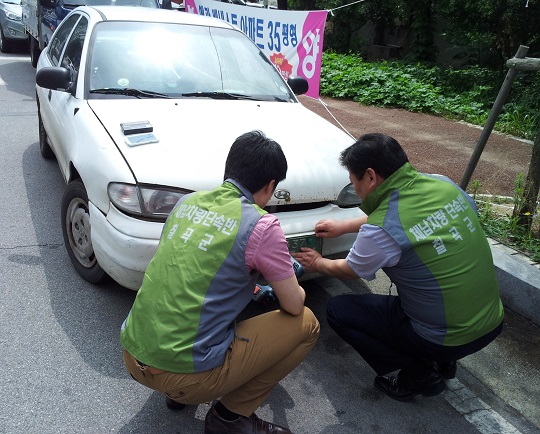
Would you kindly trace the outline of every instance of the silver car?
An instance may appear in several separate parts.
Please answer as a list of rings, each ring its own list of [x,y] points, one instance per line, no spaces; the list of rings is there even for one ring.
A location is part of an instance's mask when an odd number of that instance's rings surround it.
[[[8,52],[15,44],[19,44],[22,46],[24,42],[28,40],[28,36],[25,32],[22,23],[22,17],[21,0],[0,0],[0,52]]]
[[[124,287],[138,290],[149,261],[155,253],[166,218],[181,196],[191,192],[211,189],[223,182],[223,168],[230,146],[239,135],[250,130],[261,130],[281,145],[288,161],[287,179],[280,183],[267,209],[278,217],[292,252],[303,246],[315,248],[325,256],[346,256],[355,238],[354,233],[331,239],[314,237],[315,223],[322,219],[346,219],[360,216],[359,201],[344,169],[338,163],[339,153],[355,140],[299,103],[295,93],[302,94],[308,90],[308,83],[303,77],[289,77],[287,83],[271,62],[245,34],[226,22],[200,15],[137,7],[83,7],[74,10],[62,22],[38,60],[36,79],[40,149],[44,158],[55,158],[67,183],[61,204],[62,228],[66,247],[74,267],[84,279],[97,284],[107,274]],[[189,219],[195,224],[208,225],[210,233],[227,231],[232,222],[215,215],[190,212]]]

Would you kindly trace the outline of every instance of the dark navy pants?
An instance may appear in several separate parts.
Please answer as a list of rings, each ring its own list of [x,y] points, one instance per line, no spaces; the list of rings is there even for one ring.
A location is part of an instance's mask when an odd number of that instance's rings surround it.
[[[476,352],[483,348],[495,339],[502,330],[502,322],[495,330],[472,342],[461,346],[446,346],[435,344],[424,339],[415,332],[409,319],[403,311],[399,297],[391,295],[365,294],[361,295],[353,294],[347,294],[334,297],[327,304],[327,319],[329,324],[336,333],[357,351],[379,376],[401,369],[406,369],[420,378],[434,368],[432,362],[445,362],[454,361]]]

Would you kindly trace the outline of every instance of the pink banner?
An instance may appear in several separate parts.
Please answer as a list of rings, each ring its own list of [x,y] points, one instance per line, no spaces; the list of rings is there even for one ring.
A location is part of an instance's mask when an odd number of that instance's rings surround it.
[[[318,99],[319,91],[322,53],[324,33],[327,11],[292,11],[261,8],[237,5],[211,0],[185,0],[186,12],[214,17],[228,22],[237,27],[253,40],[279,70],[285,79],[292,75],[305,77],[309,84],[309,89],[306,95]]]

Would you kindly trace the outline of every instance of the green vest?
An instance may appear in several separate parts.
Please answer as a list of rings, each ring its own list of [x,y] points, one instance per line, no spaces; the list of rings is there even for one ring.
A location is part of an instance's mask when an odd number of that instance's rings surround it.
[[[361,208],[368,216],[367,223],[382,227],[399,245],[403,254],[397,266],[385,268],[385,272],[396,286],[404,312],[408,315],[416,332],[427,340],[442,345],[455,346],[469,343],[495,329],[503,320],[503,309],[490,248],[477,216],[475,202],[448,178],[420,174],[408,162],[383,182],[363,201]]]
[[[258,273],[249,273],[245,263],[245,251],[249,237],[259,219],[266,212],[253,203],[253,198],[247,190],[229,180],[211,192],[200,192],[184,197],[174,209],[164,226],[160,242],[155,255],[148,266],[140,289],[121,333],[121,341],[125,349],[137,359],[148,365],[171,372],[186,373],[199,372],[217,367],[223,364],[227,350],[234,336],[234,324],[237,316],[251,300]]]

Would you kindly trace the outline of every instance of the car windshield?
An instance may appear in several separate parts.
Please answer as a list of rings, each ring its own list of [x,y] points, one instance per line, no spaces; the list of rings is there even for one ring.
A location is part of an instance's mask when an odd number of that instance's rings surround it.
[[[107,21],[96,26],[89,50],[91,54],[88,82],[89,97],[143,98],[148,95],[177,98],[247,99],[280,101],[295,101],[295,97],[288,88],[278,71],[260,50],[243,33],[231,29],[175,24],[141,23]],[[143,91],[138,93],[133,90]]]

